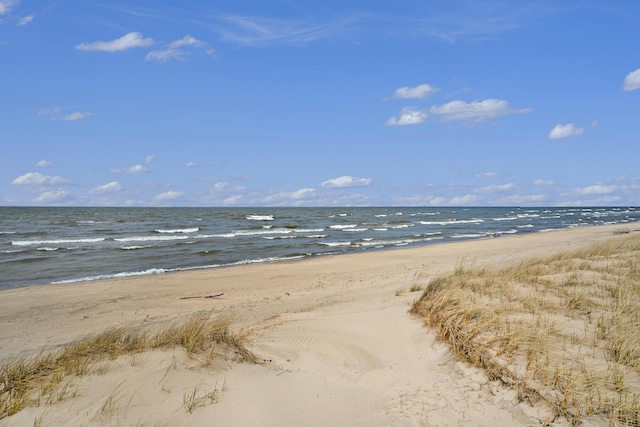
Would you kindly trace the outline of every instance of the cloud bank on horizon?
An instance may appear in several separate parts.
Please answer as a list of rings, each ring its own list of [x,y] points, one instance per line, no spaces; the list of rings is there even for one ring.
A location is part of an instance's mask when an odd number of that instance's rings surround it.
[[[634,54],[640,31],[633,17],[640,16],[640,3],[595,1],[584,7],[547,0],[511,3],[493,0],[428,3],[330,1],[331,6],[302,1],[190,2],[186,4],[112,1],[107,4],[0,0],[0,89],[3,93],[0,170],[0,205],[125,206],[493,206],[640,205],[640,121],[640,57]]]

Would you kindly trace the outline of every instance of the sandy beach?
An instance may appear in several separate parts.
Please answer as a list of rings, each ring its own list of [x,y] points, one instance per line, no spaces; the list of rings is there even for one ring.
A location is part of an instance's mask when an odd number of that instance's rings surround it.
[[[551,407],[518,401],[515,391],[496,381],[489,381],[482,371],[458,360],[420,320],[408,314],[411,305],[421,294],[410,290],[412,284],[426,284],[430,278],[452,272],[459,265],[498,268],[556,252],[569,250],[613,238],[620,225],[575,228],[551,232],[310,259],[301,261],[213,269],[95,282],[34,286],[0,292],[0,361],[5,361],[56,349],[85,336],[117,326],[148,328],[186,318],[196,313],[233,315],[232,331],[248,338],[250,350],[259,358],[260,363],[244,363],[222,358],[206,365],[179,349],[153,350],[137,355],[123,356],[106,364],[97,373],[68,379],[66,387],[55,401],[40,402],[0,421],[1,426],[63,425],[238,426],[424,426],[571,425],[566,419],[555,417]]]

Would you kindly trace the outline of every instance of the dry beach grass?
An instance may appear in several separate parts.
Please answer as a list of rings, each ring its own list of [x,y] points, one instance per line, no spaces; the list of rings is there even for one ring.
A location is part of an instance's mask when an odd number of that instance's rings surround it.
[[[572,251],[558,253],[544,258],[527,260],[510,267],[495,269],[460,265],[453,274],[433,278],[426,284],[424,293],[411,309],[413,313],[424,318],[427,325],[435,329],[440,339],[446,342],[459,357],[485,370],[491,378],[498,379],[518,389],[521,399],[544,400],[553,406],[557,412],[575,423],[585,420],[597,420],[636,426],[640,425],[640,234],[631,234]]]
[[[147,331],[131,328],[117,327],[67,345],[58,351],[43,353],[30,357],[9,361],[0,366],[0,419],[13,415],[29,405],[50,405],[74,394],[70,389],[70,379],[101,372],[106,369],[105,364],[124,355],[131,356],[131,364],[142,359],[141,353],[153,349],[167,349],[179,346],[183,348],[188,355],[207,364],[217,357],[231,357],[236,360],[248,362],[256,362],[255,356],[247,349],[245,338],[234,334],[230,331],[231,317],[224,315],[213,318],[203,315],[194,315],[184,321],[167,326],[155,331]],[[194,388],[193,393],[185,398],[185,405],[191,410],[197,402],[197,388]],[[114,400],[108,398],[102,411]]]

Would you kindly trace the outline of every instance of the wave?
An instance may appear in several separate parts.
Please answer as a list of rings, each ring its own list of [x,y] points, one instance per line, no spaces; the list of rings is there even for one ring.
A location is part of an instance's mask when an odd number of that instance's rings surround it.
[[[272,215],[248,215],[245,217],[247,220],[264,221],[272,221],[274,220],[274,216]]]
[[[296,255],[294,256],[274,257],[270,257],[255,259],[247,259],[227,264],[221,265],[222,266],[235,266],[260,263],[265,263],[283,261],[288,261],[302,259],[306,257],[303,255]]]
[[[458,220],[452,219],[454,220],[440,221],[420,221],[420,224],[425,225],[445,225],[460,224],[481,223],[485,221],[481,219],[462,220]]]
[[[133,246],[122,246],[121,249],[124,250],[135,250],[149,248],[153,248],[153,246],[149,245],[139,246],[141,245],[135,245]]]
[[[102,280],[108,279],[119,278],[132,277],[137,276],[157,274],[162,274],[171,270],[166,269],[157,268],[152,268],[147,270],[132,272],[125,272],[112,274],[89,276],[80,278],[70,279],[52,282],[54,284],[74,283],[79,282]]]
[[[68,279],[51,282],[53,284],[59,284],[85,282],[121,278],[150,275],[164,274],[165,273],[203,269],[214,268],[237,266],[252,264],[263,263],[287,261],[297,260],[305,258],[305,255],[293,255],[295,256],[269,257],[254,259],[247,259],[225,264],[219,264],[200,266],[173,268],[152,268],[140,271],[126,272],[89,276],[78,278]]]
[[[374,247],[397,246],[403,246],[411,244],[420,243],[436,240],[442,240],[444,237],[436,237],[433,236],[429,237],[424,237],[395,240],[371,239],[363,239],[363,241],[356,243],[356,246],[367,247]]]
[[[160,233],[168,234],[187,233],[192,233],[196,232],[200,230],[197,226],[193,228],[173,229],[166,229],[168,230],[161,229],[155,230],[155,232]]]
[[[346,229],[353,228],[357,227],[357,224],[341,225],[337,224],[339,225],[331,225],[327,228],[332,229],[337,229],[341,230]]]
[[[334,247],[345,246],[349,246],[353,243],[351,242],[320,242],[320,244],[327,246]]]
[[[55,251],[62,249],[58,247],[40,247],[42,248],[37,248],[38,251],[52,252]]]
[[[12,241],[11,244],[15,246],[47,245],[67,244],[72,243],[95,243],[107,240],[104,238],[90,238],[88,239],[68,239],[46,240],[34,240],[16,241]]]
[[[493,236],[492,237],[498,236],[506,234],[517,234],[519,230],[515,229],[510,229],[512,230],[500,231],[489,233]]]
[[[269,228],[271,229],[253,230],[241,230],[235,231],[228,233],[208,235],[199,235],[195,237],[204,238],[229,238],[251,236],[256,236],[274,234],[289,234],[294,232],[290,229],[286,229],[276,228],[277,229]]]
[[[456,239],[469,239],[486,237],[490,236],[487,234],[467,233],[469,234],[457,234],[450,236],[451,238]]]
[[[183,240],[191,238],[193,236],[134,236],[132,237],[118,238],[114,238],[114,241],[121,242],[134,242],[155,241],[160,241]]]

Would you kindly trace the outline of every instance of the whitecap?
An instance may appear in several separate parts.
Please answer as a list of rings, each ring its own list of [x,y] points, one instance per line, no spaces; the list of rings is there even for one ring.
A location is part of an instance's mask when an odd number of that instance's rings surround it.
[[[420,221],[420,224],[425,225],[446,225],[471,223],[481,223],[485,221],[481,219],[463,220],[458,220],[452,219],[454,220],[442,221]]]
[[[191,236],[132,236],[134,237],[118,238],[113,239],[119,242],[134,242],[155,241],[162,241],[181,240],[185,240],[191,238]]]
[[[162,229],[154,230],[158,233],[174,234],[181,233],[192,233],[196,232],[200,230],[197,226],[192,228],[174,229],[170,229],[164,230]]]
[[[351,244],[351,242],[320,242],[320,244],[327,246],[333,247],[344,246],[350,246]]]
[[[34,240],[16,241],[12,241],[11,244],[15,246],[43,245],[52,245],[72,243],[93,243],[100,242],[105,240],[105,238],[90,238],[88,239],[70,239],[48,240]]]
[[[274,216],[272,215],[247,215],[246,218],[247,220],[264,221],[272,221],[274,220]]]

